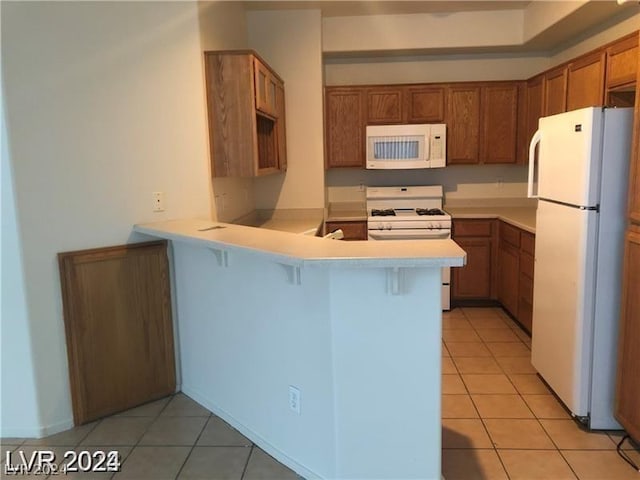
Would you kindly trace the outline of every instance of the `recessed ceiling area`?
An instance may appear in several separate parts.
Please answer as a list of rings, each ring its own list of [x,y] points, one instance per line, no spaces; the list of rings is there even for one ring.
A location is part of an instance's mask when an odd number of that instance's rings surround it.
[[[285,1],[254,0],[243,2],[247,11],[310,9],[320,10],[323,20],[323,54],[326,59],[367,56],[449,54],[466,53],[548,53],[586,32],[640,13],[640,4],[635,0],[619,4],[614,0],[552,1],[541,0],[529,1]]]

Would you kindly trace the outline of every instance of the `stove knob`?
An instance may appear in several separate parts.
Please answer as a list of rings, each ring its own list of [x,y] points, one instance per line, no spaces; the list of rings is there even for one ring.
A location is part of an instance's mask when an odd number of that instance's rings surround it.
[[[391,223],[387,223],[386,225],[386,229],[389,230],[393,229],[392,228],[392,227]]]
[[[382,222],[380,222],[377,226],[378,230],[382,231],[384,228],[384,226]]]

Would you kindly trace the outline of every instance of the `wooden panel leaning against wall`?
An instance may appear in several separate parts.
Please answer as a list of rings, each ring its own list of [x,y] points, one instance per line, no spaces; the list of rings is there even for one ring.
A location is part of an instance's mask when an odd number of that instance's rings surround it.
[[[58,255],[60,270],[65,327],[74,422],[79,425],[174,393],[176,385],[167,242],[161,241],[62,253]]]

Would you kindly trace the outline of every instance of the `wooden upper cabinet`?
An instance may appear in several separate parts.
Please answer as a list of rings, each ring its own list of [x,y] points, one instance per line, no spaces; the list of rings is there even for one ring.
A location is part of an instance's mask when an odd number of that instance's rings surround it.
[[[481,121],[482,127],[480,159],[482,163],[516,163],[518,101],[518,84],[514,82],[482,87],[482,96],[481,100],[482,110],[482,117]]]
[[[447,164],[474,164],[479,162],[480,113],[481,91],[479,86],[450,86],[447,92],[448,99],[447,104]]]
[[[637,73],[637,80],[635,94],[635,100],[634,131],[632,151],[631,161],[629,195],[629,216],[631,221],[640,225],[640,67]],[[638,59],[640,63],[640,53]]]
[[[366,90],[366,103],[367,107],[366,124],[393,124],[402,123],[403,119],[403,89],[400,87],[377,87]]]
[[[282,154],[286,155],[284,108],[284,82],[252,51],[205,51],[205,69],[210,148],[212,171],[213,177],[249,177],[263,175],[280,171],[279,165],[286,165],[286,158],[282,158]]]
[[[606,78],[605,85],[607,89],[611,89],[635,83],[638,65],[638,32],[623,38],[607,48],[606,53]]]
[[[286,171],[287,167],[286,131],[286,124],[285,101],[284,87],[280,82],[276,87],[276,99],[275,104],[278,121],[276,126],[277,130],[277,146],[278,168],[282,171]]]
[[[545,73],[544,92],[544,116],[553,115],[567,111],[566,96],[567,98],[567,69],[566,65]]]
[[[567,83],[567,111],[588,107],[604,105],[604,84],[605,52],[603,51],[587,55],[571,63],[568,68]]]
[[[365,93],[362,88],[336,87],[326,87],[325,92],[325,127],[326,149],[326,168],[341,167],[365,167]]]
[[[405,95],[405,99],[406,105],[405,109],[408,123],[443,123],[445,118],[446,90],[443,86],[414,86],[406,88]]]
[[[526,131],[527,143],[529,142],[538,128],[538,122],[540,118],[544,116],[544,75],[539,75],[527,81],[526,106]]]

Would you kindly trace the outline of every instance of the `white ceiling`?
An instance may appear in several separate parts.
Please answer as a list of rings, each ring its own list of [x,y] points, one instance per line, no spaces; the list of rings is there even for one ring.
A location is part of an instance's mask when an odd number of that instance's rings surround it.
[[[469,1],[458,0],[440,1],[305,1],[292,0],[288,1],[253,0],[244,2],[247,10],[320,9],[323,17],[347,17],[369,15],[432,14],[442,13],[494,11],[501,10],[529,10],[540,5],[530,5],[543,1],[547,10],[555,4],[567,6],[567,1],[538,0],[531,1],[485,0]],[[570,2],[576,5],[575,11],[563,18],[554,20],[540,33],[520,44],[515,45],[477,48],[478,52],[498,53],[515,52],[535,52],[552,51],[585,33],[615,21],[629,17],[640,12],[639,0],[625,0],[622,6],[614,0],[582,0]],[[436,50],[428,50],[412,53],[456,53],[456,49],[441,48]],[[339,55],[350,56],[355,52],[344,52]],[[464,48],[468,52],[475,48]],[[382,54],[393,54],[393,52],[382,52]]]

